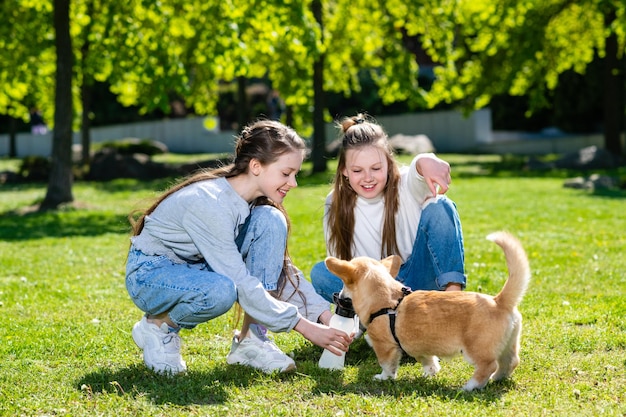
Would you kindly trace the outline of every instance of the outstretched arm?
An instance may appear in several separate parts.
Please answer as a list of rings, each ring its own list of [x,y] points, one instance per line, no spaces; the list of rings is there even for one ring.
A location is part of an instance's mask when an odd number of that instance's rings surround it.
[[[449,163],[439,158],[435,155],[431,153],[426,153],[418,156],[416,163],[416,170],[424,179],[434,197],[439,194],[445,194],[448,190],[451,182],[450,167]]]
[[[336,355],[340,355],[343,352],[347,352],[349,346],[353,340],[354,334],[348,335],[343,331],[312,322],[302,317],[293,329],[298,332],[314,344],[328,350]]]

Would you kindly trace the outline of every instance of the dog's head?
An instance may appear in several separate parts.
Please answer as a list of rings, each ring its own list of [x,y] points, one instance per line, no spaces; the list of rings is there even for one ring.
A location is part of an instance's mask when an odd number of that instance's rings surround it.
[[[350,298],[356,311],[360,316],[373,305],[379,302],[387,303],[395,286],[403,286],[393,278],[397,275],[401,262],[401,258],[394,255],[379,261],[366,257],[359,257],[346,261],[331,257],[326,258],[325,263],[328,269],[342,280],[344,286],[339,296],[341,299]]]

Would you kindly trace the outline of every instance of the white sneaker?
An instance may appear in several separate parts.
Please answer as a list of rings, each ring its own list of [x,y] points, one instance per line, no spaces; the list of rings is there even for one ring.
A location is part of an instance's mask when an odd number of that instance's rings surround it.
[[[227,364],[238,364],[250,366],[261,370],[266,373],[283,372],[294,370],[296,366],[292,358],[283,353],[266,334],[265,328],[256,324],[251,324],[249,330],[250,336],[242,339],[240,333],[236,332],[233,338],[230,352],[227,357]]]
[[[143,358],[147,367],[158,373],[165,374],[175,374],[187,371],[186,364],[180,354],[181,341],[179,335],[175,332],[170,332],[166,323],[162,323],[160,327],[147,321],[145,315],[141,320],[134,325],[132,331],[132,336],[137,346],[143,349]]]

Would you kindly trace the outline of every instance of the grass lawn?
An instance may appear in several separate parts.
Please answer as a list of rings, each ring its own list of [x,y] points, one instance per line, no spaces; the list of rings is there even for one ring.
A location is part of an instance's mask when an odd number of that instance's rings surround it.
[[[487,155],[441,155],[453,166],[453,181],[449,196],[456,202],[463,225],[469,290],[495,294],[505,282],[506,269],[501,251],[484,237],[489,233],[503,228],[517,235],[528,250],[533,275],[529,290],[519,309],[524,317],[521,363],[510,380],[489,384],[484,390],[468,394],[460,390],[473,371],[460,357],[442,362],[442,370],[435,378],[422,378],[420,365],[409,359],[403,361],[397,381],[372,382],[379,369],[375,356],[362,339],[352,345],[344,372],[319,370],[317,363],[322,350],[295,333],[273,335],[280,347],[295,356],[298,371],[284,375],[266,375],[248,368],[227,365],[225,361],[235,324],[232,312],[181,334],[189,373],[171,378],[156,375],[145,369],[139,349],[133,344],[129,330],[142,314],[129,300],[123,280],[129,228],[125,217],[133,208],[142,207],[173,180],[138,181],[118,180],[105,183],[76,182],[73,189],[76,203],[54,213],[24,213],[22,209],[44,199],[46,184],[0,185],[0,311],[4,319],[0,331],[0,416],[399,416],[403,415],[462,416],[626,416],[626,191],[593,192],[563,188],[563,178],[576,173],[558,171],[538,174],[521,170],[515,160]],[[297,188],[291,191],[285,202],[293,224],[289,251],[307,276],[312,265],[325,257],[322,229],[323,200],[328,191],[331,173],[308,175],[306,164]],[[0,160],[0,170],[16,166],[15,160]]]

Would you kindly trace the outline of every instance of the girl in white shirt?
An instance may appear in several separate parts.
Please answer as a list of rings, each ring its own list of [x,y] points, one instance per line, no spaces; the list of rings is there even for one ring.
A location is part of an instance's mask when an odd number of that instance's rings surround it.
[[[445,196],[451,181],[449,164],[432,154],[418,154],[408,167],[399,167],[395,159],[386,134],[381,126],[361,115],[344,119],[341,124],[342,139],[333,189],[327,196],[323,223],[328,255],[347,260],[360,256],[382,259],[392,254],[399,255],[403,262],[396,279],[414,290],[462,290],[466,284],[462,230],[455,204]],[[312,268],[311,280],[316,291],[331,303],[333,293],[339,292],[343,285],[340,279],[328,271],[323,261]]]

